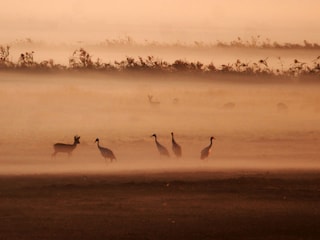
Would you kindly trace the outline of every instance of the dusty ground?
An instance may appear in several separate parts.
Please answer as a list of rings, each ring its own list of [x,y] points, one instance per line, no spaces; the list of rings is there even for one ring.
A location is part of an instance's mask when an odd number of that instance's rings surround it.
[[[224,171],[154,172],[134,172],[118,174],[90,175],[42,175],[4,176],[0,177],[0,239],[291,239],[318,239],[320,235],[320,180],[318,171],[277,171],[273,172],[257,171]]]
[[[223,83],[215,79],[208,81],[196,79],[134,76],[119,77],[91,74],[68,75],[56,74],[9,74],[1,73],[0,92],[0,173],[48,173],[86,171],[91,170],[102,171],[106,169],[103,159],[94,143],[95,138],[99,137],[101,145],[112,149],[118,159],[118,169],[155,169],[172,167],[189,168],[199,167],[199,157],[201,149],[208,145],[210,136],[215,136],[214,153],[209,159],[209,167],[238,168],[319,168],[320,120],[320,106],[319,85],[303,84],[294,82],[290,84],[232,83]],[[171,143],[170,134],[173,130],[176,139],[183,149],[183,160],[176,160],[173,156],[170,160],[160,159],[153,140],[150,136],[155,132],[158,136],[158,141],[171,151]],[[70,158],[62,154],[51,160],[52,146],[55,142],[72,143],[75,134],[81,135],[80,143]],[[151,95],[159,104],[151,104],[147,98]],[[284,104],[284,108],[277,105]]]

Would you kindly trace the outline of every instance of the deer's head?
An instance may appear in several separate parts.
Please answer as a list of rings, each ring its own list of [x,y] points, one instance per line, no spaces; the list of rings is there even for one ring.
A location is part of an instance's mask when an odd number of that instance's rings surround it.
[[[80,136],[76,136],[78,135],[74,136],[74,141],[76,144],[80,144],[80,140],[79,142]]]

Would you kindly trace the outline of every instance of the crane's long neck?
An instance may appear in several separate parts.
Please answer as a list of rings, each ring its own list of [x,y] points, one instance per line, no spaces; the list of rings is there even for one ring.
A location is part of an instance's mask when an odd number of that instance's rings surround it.
[[[175,143],[174,135],[172,133],[172,143]]]
[[[213,140],[211,137],[210,142],[209,148],[213,147],[212,146]]]
[[[154,136],[156,145],[158,146],[162,145],[157,141],[157,136]]]

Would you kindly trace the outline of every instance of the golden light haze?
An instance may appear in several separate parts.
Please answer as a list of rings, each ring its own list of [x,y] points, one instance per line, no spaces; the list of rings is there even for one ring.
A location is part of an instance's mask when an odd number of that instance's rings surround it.
[[[278,1],[274,0],[265,1],[245,0],[238,1],[182,0],[168,1],[170,0],[154,1],[141,0],[131,1],[127,0],[111,1],[96,0],[88,1],[81,0],[67,1],[58,0],[54,1],[28,0],[30,1],[6,0],[1,2],[3,11],[0,17],[0,27],[2,31],[0,42],[11,41],[24,38],[57,42],[80,41],[102,41],[107,38],[117,38],[125,36],[130,36],[139,41],[149,40],[166,41],[204,41],[208,42],[217,40],[228,41],[235,39],[239,36],[248,39],[252,36],[261,35],[276,41],[293,42],[301,42],[305,39],[312,42],[319,42],[320,34],[319,14],[320,2],[316,0],[307,0],[303,1],[293,0]]]

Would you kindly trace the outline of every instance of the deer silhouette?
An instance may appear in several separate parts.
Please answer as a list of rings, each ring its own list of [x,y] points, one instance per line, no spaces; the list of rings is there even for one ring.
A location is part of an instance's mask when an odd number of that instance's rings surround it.
[[[67,153],[69,157],[70,156],[71,156],[73,150],[76,148],[77,144],[80,144],[80,140],[79,142],[80,136],[74,136],[74,142],[73,144],[57,143],[53,145],[54,151],[54,153],[52,153],[52,157],[55,157],[57,153],[61,152],[63,153]]]

